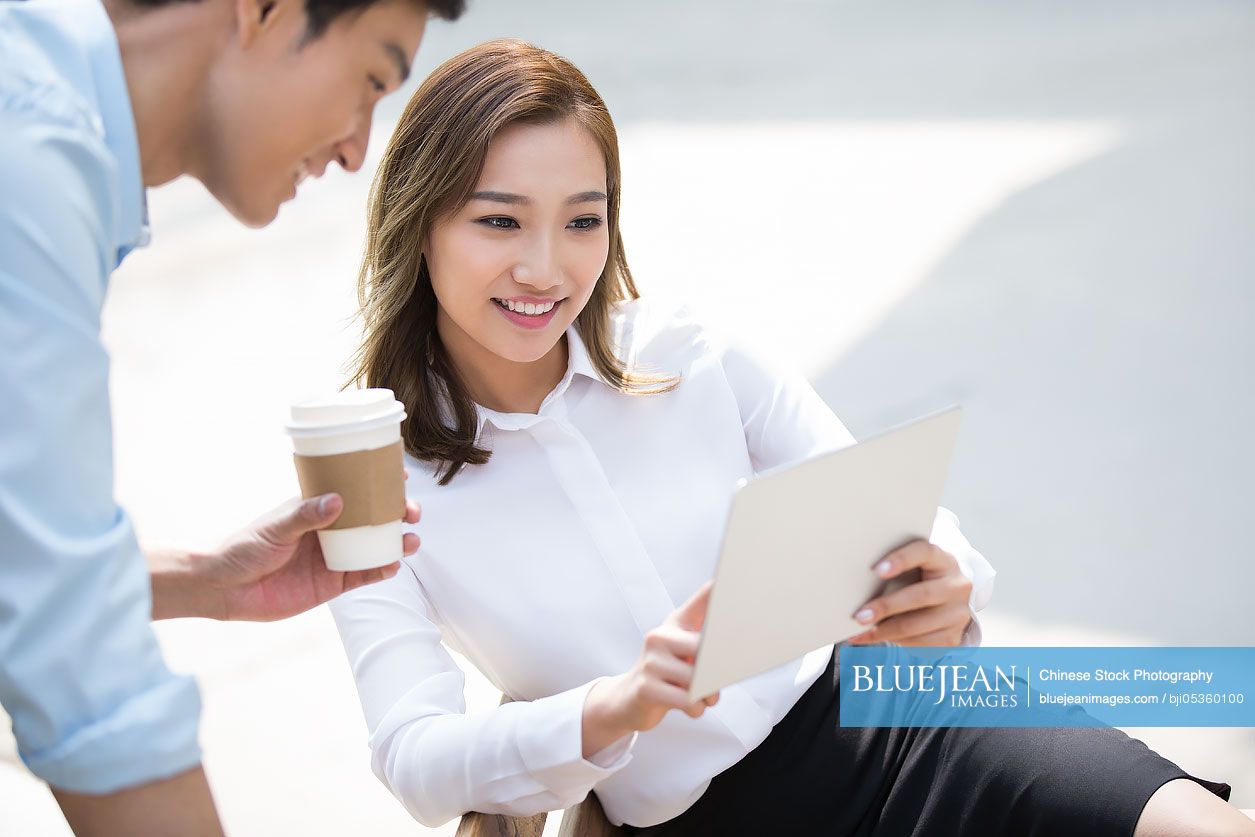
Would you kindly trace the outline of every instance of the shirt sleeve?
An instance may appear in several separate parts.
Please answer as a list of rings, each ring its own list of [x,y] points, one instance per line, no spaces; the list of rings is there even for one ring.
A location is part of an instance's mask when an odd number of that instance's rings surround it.
[[[798,461],[855,444],[856,440],[800,372],[771,361],[739,343],[714,337],[712,342],[720,356],[725,375],[738,403],[752,465],[758,471]],[[973,618],[962,638],[962,645],[979,645],[983,635],[975,614],[992,598],[995,571],[982,554],[972,547],[959,529],[957,517],[948,509],[939,506],[929,541],[955,556],[961,572],[973,583],[968,606]]]
[[[368,727],[373,771],[421,825],[435,828],[469,811],[523,816],[570,807],[585,798],[597,782],[629,764],[638,733],[623,737],[587,759],[582,756],[582,715],[586,696],[598,679],[541,699],[506,703],[484,712],[466,714],[464,674],[444,647],[432,609],[413,570],[405,563],[394,578],[350,591],[330,603],[358,689]]]
[[[15,117],[0,109],[0,435],[0,700],[10,716],[22,759],[37,776],[66,791],[101,794],[171,776],[200,762],[197,729],[200,701],[193,679],[172,674],[164,664],[152,626],[149,576],[129,520],[114,500],[107,354],[99,338],[99,314],[112,257],[114,204],[113,159],[96,136],[68,125]]]

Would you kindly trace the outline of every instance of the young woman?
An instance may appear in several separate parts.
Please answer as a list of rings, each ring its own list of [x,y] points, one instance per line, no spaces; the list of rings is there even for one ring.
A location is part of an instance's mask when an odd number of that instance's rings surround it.
[[[691,704],[684,697],[732,487],[741,476],[853,443],[853,438],[800,375],[778,370],[678,313],[638,300],[618,230],[620,179],[616,133],[604,103],[575,66],[520,41],[498,41],[476,47],[441,66],[412,97],[386,153],[374,186],[360,290],[366,333],[355,378],[370,386],[389,386],[406,405],[407,491],[424,506],[423,545],[394,578],[343,596],[332,605],[367,715],[375,771],[420,823],[435,827],[467,811],[529,814],[571,806],[595,788],[609,819],[638,833],[1043,834],[1077,830],[1148,834],[1167,816],[1155,799],[1175,800],[1201,822],[1245,819],[1214,796],[1229,788],[1197,779],[1116,730],[860,729],[839,727],[836,652],[831,645]],[[979,641],[972,615],[991,595],[993,571],[942,509],[929,542],[918,541],[887,557],[886,578],[918,567],[920,580],[869,604],[862,641],[944,646]],[[445,646],[465,654],[513,703],[466,715],[463,678]]]

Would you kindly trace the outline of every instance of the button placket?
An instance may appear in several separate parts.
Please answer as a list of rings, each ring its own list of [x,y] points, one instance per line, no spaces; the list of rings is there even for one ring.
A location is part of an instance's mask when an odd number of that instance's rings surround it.
[[[581,433],[565,419],[565,404],[560,400],[554,402],[555,412],[563,414],[534,424],[528,429],[542,446],[553,470],[579,517],[585,524],[605,563],[623,594],[631,614],[642,635],[663,622],[675,608],[674,604],[632,523],[605,475],[593,450]]]
[[[613,490],[595,453],[583,435],[565,419],[551,419],[533,424],[531,432],[540,431],[546,438],[538,438],[579,517],[586,522],[606,564],[616,579],[642,636],[665,620],[676,607],[636,531]],[[748,749],[755,746],[769,734],[771,725],[766,713],[742,686],[734,684],[721,689],[721,699],[709,712]]]

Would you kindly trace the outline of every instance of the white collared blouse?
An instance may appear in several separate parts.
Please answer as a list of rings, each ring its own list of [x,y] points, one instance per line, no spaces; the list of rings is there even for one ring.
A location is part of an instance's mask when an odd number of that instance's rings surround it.
[[[394,578],[347,593],[330,604],[353,670],[369,730],[373,770],[421,824],[435,827],[469,811],[523,815],[573,806],[595,788],[610,822],[646,826],[675,817],[697,800],[714,777],[756,747],[825,669],[831,644],[721,691],[719,702],[696,719],[672,710],[656,728],[622,738],[587,759],[582,756],[582,714],[585,697],[596,680],[627,671],[640,655],[645,635],[712,577],[732,492],[738,480],[759,471],[850,445],[855,439],[800,374],[774,368],[753,353],[715,336],[687,313],[640,300],[622,305],[615,315],[615,340],[631,369],[683,376],[674,392],[626,396],[602,381],[574,327],[568,328],[569,369],[535,414],[505,414],[479,407],[480,441],[493,451],[489,463],[466,467],[447,487],[437,485],[434,465],[407,458],[407,493],[423,505],[422,546]],[[973,584],[970,606],[975,613],[992,595],[994,569],[963,537],[954,514],[939,508],[930,540],[954,555]],[[477,713],[465,713],[464,675],[444,648],[459,651],[515,702]],[[980,642],[975,621],[964,643]]]

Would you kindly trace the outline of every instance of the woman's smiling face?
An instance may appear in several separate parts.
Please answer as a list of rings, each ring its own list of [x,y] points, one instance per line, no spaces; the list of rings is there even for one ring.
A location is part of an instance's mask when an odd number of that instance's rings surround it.
[[[467,350],[477,356],[484,350],[505,360],[526,364],[542,358],[553,348],[587,302],[605,266],[609,249],[606,161],[593,135],[573,118],[553,123],[512,125],[495,135],[489,146],[481,176],[468,203],[434,225],[424,251],[438,307],[437,326],[446,347],[456,355]]]

